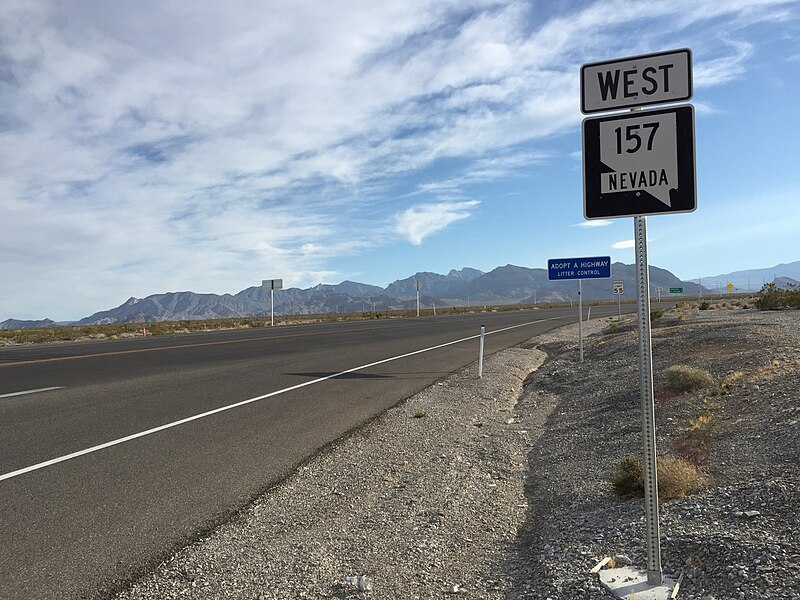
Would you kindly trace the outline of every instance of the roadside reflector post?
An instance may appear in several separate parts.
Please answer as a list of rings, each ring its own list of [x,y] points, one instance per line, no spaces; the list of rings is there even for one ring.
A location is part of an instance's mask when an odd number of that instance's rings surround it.
[[[661,585],[663,578],[660,551],[660,537],[659,526],[654,403],[649,283],[647,248],[646,217],[638,216],[634,218],[638,308],[640,391],[642,411],[642,424],[644,459],[644,480],[646,536],[648,558],[647,577],[649,585]]]
[[[478,369],[478,377],[482,379],[483,366],[484,348],[485,326],[481,324],[480,331],[479,356]]]

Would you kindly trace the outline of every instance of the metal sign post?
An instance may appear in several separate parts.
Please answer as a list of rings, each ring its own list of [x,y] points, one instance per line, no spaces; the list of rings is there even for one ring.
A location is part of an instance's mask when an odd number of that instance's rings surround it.
[[[578,313],[579,335],[579,352],[580,362],[584,361],[583,331],[582,306],[582,281],[580,278],[578,281]]]
[[[270,325],[274,327],[274,291],[279,290],[283,288],[283,283],[282,279],[272,279],[270,280],[262,280],[262,287],[264,290],[269,289],[270,291]]]
[[[634,217],[634,225],[637,281],[639,345],[640,393],[642,412],[642,430],[644,445],[644,478],[646,537],[648,556],[647,577],[649,585],[660,585],[663,579],[661,563],[658,506],[658,496],[656,462],[656,449],[652,357],[652,348],[650,314],[649,275],[647,252],[646,216]]]
[[[638,312],[640,384],[644,457],[646,540],[648,554],[647,583],[658,587],[663,581],[660,552],[651,333],[649,276],[647,254],[646,215],[690,212],[696,209],[694,107],[690,104],[664,109],[642,110],[643,105],[689,100],[693,96],[692,57],[689,48],[583,65],[581,69],[581,111],[585,114],[631,108],[629,113],[584,119],[583,128],[584,217],[588,219],[603,219],[628,216],[634,217]],[[661,287],[656,289],[660,301]]]
[[[419,294],[421,286],[419,282],[415,279],[416,299],[416,316],[419,317],[420,315],[420,294]]]

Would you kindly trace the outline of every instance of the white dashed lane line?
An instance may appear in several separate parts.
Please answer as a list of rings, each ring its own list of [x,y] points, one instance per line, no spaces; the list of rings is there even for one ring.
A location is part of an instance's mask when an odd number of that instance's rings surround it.
[[[49,387],[30,390],[21,391],[10,393],[0,395],[0,399],[12,397],[32,394],[62,389],[62,386],[56,386],[54,387]]]

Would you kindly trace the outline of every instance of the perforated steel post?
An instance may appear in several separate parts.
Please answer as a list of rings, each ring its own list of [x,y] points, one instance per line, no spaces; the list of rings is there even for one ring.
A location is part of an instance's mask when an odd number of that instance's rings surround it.
[[[647,576],[649,585],[661,585],[663,580],[660,551],[660,544],[656,458],[656,448],[651,336],[650,315],[649,276],[647,249],[646,216],[634,217],[637,282],[640,379],[644,457],[646,539],[648,556]]]
[[[579,347],[580,363],[584,362],[583,330],[582,309],[582,281],[580,278],[578,281],[578,313],[579,335]]]

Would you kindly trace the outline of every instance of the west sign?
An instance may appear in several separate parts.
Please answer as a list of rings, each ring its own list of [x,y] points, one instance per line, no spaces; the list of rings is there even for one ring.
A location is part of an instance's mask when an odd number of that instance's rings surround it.
[[[586,64],[581,67],[581,111],[585,114],[644,106],[653,104],[677,102],[690,99],[693,93],[692,80],[692,58],[690,49],[681,49],[608,61]]]

